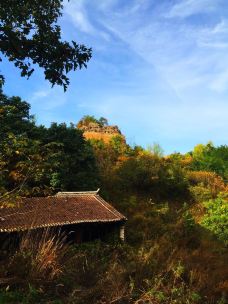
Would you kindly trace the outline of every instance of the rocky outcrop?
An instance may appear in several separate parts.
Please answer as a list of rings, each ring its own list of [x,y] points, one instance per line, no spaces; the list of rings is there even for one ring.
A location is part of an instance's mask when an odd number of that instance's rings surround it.
[[[125,142],[125,138],[122,134],[118,126],[103,126],[92,122],[87,125],[83,125],[79,127],[78,128],[83,131],[83,134],[86,139],[101,139],[105,141],[106,142],[110,141],[111,138],[118,135],[122,137]]]
[[[94,123],[91,122],[89,125],[85,126],[80,126],[79,129],[80,129],[84,132],[93,132],[104,133],[109,134],[122,135],[120,130],[119,130],[118,126],[102,126],[98,124]]]

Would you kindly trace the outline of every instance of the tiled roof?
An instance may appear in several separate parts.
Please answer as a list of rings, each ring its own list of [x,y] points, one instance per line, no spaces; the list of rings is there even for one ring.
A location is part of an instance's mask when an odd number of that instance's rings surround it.
[[[25,231],[23,230],[34,229],[44,227],[52,227],[78,223],[101,222],[118,222],[126,220],[126,218],[114,208],[100,197],[96,192],[71,192],[67,193],[59,193],[55,196],[47,197],[22,198],[20,202],[18,202],[20,207],[10,208],[4,208],[0,209],[0,232]]]

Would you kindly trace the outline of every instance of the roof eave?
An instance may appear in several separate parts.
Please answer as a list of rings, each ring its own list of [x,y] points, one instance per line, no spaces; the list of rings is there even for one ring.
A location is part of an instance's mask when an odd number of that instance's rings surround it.
[[[88,220],[84,221],[84,220],[79,221],[75,221],[65,222],[64,223],[60,222],[56,223],[39,225],[38,226],[22,227],[16,227],[8,229],[7,228],[3,229],[0,229],[0,232],[4,232],[8,233],[15,232],[21,232],[29,230],[33,230],[43,228],[49,228],[69,225],[74,224],[81,224],[86,223],[84,224],[95,223],[105,223],[118,222],[122,222],[127,220],[126,218],[123,218],[119,219],[114,219],[106,220],[108,219],[102,220]]]

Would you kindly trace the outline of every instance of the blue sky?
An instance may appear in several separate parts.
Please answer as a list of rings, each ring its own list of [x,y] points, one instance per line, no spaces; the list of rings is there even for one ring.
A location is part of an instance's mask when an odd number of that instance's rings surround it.
[[[17,70],[5,60],[1,68],[6,77],[5,92],[10,95],[18,95],[32,104],[32,113],[36,114],[37,122],[47,125],[54,121],[75,123],[84,115],[104,116],[113,124],[117,124],[126,136],[129,143],[147,146],[158,141],[167,154],[176,151],[185,152],[191,150],[197,143],[207,143],[210,139],[217,145],[228,144],[228,0],[84,0],[73,0],[65,2],[64,12],[60,22],[64,39],[77,41],[93,48],[93,57],[87,69],[70,74],[71,84],[66,94],[60,87],[51,88],[44,79],[42,70],[37,69],[30,80],[21,79]]]

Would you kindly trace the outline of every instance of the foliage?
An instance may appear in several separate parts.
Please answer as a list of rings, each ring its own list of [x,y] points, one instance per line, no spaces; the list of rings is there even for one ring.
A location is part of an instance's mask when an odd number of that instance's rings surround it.
[[[187,174],[188,180],[192,186],[191,190],[192,188],[193,196],[194,194],[196,199],[197,199],[197,190],[201,189],[201,194],[200,191],[198,193],[199,193],[198,197],[202,199],[208,193],[209,193],[210,197],[215,198],[218,194],[218,193],[222,191],[226,191],[226,186],[222,178],[217,174],[213,172],[201,171],[189,171]]]
[[[4,174],[2,177],[2,186],[9,191],[23,184],[24,184],[24,189],[23,193],[33,195],[49,194],[55,189],[76,190],[83,190],[97,187],[97,179],[95,163],[91,148],[84,140],[80,133],[74,128],[68,127],[65,125],[52,125],[46,132],[45,138],[38,140],[32,140],[25,136],[19,136],[9,135],[0,145],[0,158]],[[50,134],[52,137],[51,141],[48,140]],[[53,135],[54,130],[59,132]]]
[[[211,171],[216,173],[226,180],[228,180],[228,146],[224,145],[222,145],[218,147],[214,147],[212,143],[208,143],[207,145],[197,145],[194,149],[192,153],[193,161],[191,167],[193,170],[198,171]]]
[[[78,128],[84,127],[88,127],[91,123],[97,125],[101,127],[108,126],[108,120],[106,118],[102,117],[101,117],[98,119],[97,120],[94,116],[86,115],[80,120],[79,121],[77,125]]]
[[[134,157],[130,157],[123,162],[117,169],[116,173],[118,177],[119,184],[121,184],[123,188],[128,189],[134,192],[136,191],[142,192],[153,193],[158,196],[162,196],[164,197],[168,195],[173,197],[181,195],[187,192],[187,181],[183,170],[178,162],[166,160],[157,156],[153,154],[147,153],[141,153]]]
[[[160,143],[155,143],[151,146],[149,146],[147,150],[149,150],[147,151],[155,155],[156,156],[160,157],[164,156],[164,151],[160,145],[158,144]]]
[[[0,122],[1,120],[0,129],[0,138],[3,138],[5,134],[9,132],[14,134],[16,135],[28,132],[34,127],[34,118],[33,116],[29,114],[30,106],[27,102],[21,100],[21,99],[22,98],[13,96],[14,97],[7,97],[0,89]]]
[[[60,165],[59,154],[60,145],[56,143],[48,143],[43,145],[39,141],[30,139],[25,135],[15,135],[11,133],[7,133],[4,139],[0,143],[0,168],[1,172],[0,183],[0,190],[2,194],[8,191],[13,191],[17,190],[18,194],[23,195],[38,195],[42,194],[47,195],[51,193],[52,191],[50,183],[52,176]]]
[[[196,185],[194,186],[190,186],[189,189],[190,194],[194,202],[199,202],[201,203],[212,198],[212,195],[210,189],[202,185]]]
[[[58,158],[59,166],[54,177],[56,187],[60,189],[64,189],[69,191],[84,190],[95,189],[98,185],[98,179],[96,167],[95,160],[92,149],[89,143],[85,141],[83,137],[81,132],[75,128],[72,124],[68,127],[66,124],[62,124],[52,123],[51,128],[47,128],[43,137],[42,142],[45,144],[52,142],[58,143],[62,147]]]
[[[17,195],[48,195],[60,190],[72,191],[93,189],[97,186],[101,187],[102,195],[127,216],[125,244],[114,242],[105,244],[100,242],[72,245],[63,243],[61,238],[44,238],[35,232],[27,235],[19,242],[19,247],[0,251],[0,301],[8,303],[34,303],[115,304],[119,303],[134,304],[144,303],[163,304],[186,303],[197,304],[222,303],[227,286],[226,275],[227,252],[223,244],[210,236],[215,235],[219,240],[227,242],[227,190],[226,181],[217,173],[225,164],[226,155],[221,156],[222,165],[215,170],[205,167],[205,160],[212,148],[200,146],[191,153],[185,154],[175,153],[169,156],[163,156],[158,146],[146,150],[139,146],[131,147],[119,136],[115,136],[108,142],[94,139],[87,141],[83,138],[83,133],[72,125],[52,123],[50,127],[37,126],[29,111],[30,105],[16,97],[10,98],[2,94],[0,113],[3,123],[0,127],[0,188],[4,205],[14,202]],[[100,126],[106,124],[105,119],[96,120],[93,116],[85,116],[85,124],[96,123]],[[216,151],[212,164],[218,164]],[[204,199],[208,201],[203,209],[202,203]],[[196,164],[202,168],[197,170]]]
[[[34,289],[31,285],[29,289],[26,293],[24,293],[20,291],[9,291],[11,290],[4,291],[0,291],[0,303],[5,304],[10,304],[21,303],[25,304],[36,303],[40,299],[39,295],[39,291]]]
[[[196,226],[195,220],[188,208],[187,204],[184,204],[184,211],[182,216],[184,229],[185,229],[185,233],[189,234],[190,233],[195,232],[195,224]]]
[[[209,230],[218,237],[218,239],[222,241],[227,245],[228,245],[228,199],[227,194],[225,195],[221,195],[217,198],[213,200],[210,200],[204,204],[206,209],[206,213],[202,221],[202,225]]]
[[[62,85],[65,91],[69,83],[69,79],[66,75],[72,70],[84,68],[91,57],[91,49],[72,41],[72,44],[66,41],[61,41],[61,29],[58,23],[58,19],[62,14],[63,4],[63,0],[56,0],[50,1],[46,0],[41,2],[38,0],[5,0],[0,2],[0,37],[1,43],[0,50],[5,57],[21,70],[21,76],[30,77],[34,70],[34,64],[44,69],[45,78],[53,85]],[[5,78],[1,75],[1,81]]]
[[[113,149],[116,153],[117,156],[118,154],[118,157],[123,155],[127,155],[128,151],[128,148],[130,148],[126,145],[125,140],[121,135],[116,135],[112,137],[109,144],[110,144],[112,150]]]
[[[216,303],[214,295],[210,293],[213,285],[218,286],[223,279],[217,275],[221,269],[215,269],[214,252],[210,248],[205,248],[201,245],[200,251],[190,249],[178,234],[179,226],[173,225],[159,236],[152,237],[138,247],[133,247],[126,244],[106,244],[99,242],[88,243],[79,245],[71,245],[53,241],[52,235],[46,234],[45,239],[38,234],[26,235],[20,243],[20,250],[14,251],[4,264],[0,262],[1,291],[0,296],[11,303],[8,299],[22,300],[26,303],[73,303],[77,304],[124,303],[128,304],[137,303],[190,303],[198,303],[203,304]],[[225,256],[220,255],[220,263],[218,267],[224,267]],[[213,277],[208,282],[208,274],[213,270]],[[202,262],[204,259],[207,266],[206,269]],[[182,241],[182,245],[178,248],[178,242]],[[176,222],[176,217],[172,222]],[[176,235],[175,240],[172,235]]]
[[[48,195],[58,190],[86,190],[95,189],[98,185],[98,178],[94,155],[90,144],[84,140],[81,132],[71,125],[53,123],[48,129],[43,126],[36,126],[33,117],[29,114],[30,105],[17,97],[10,98],[1,93],[0,108],[0,112],[2,124],[0,124],[0,168],[1,172],[0,179],[0,194],[5,193],[9,199],[7,192],[11,193],[17,191],[17,194],[29,196],[30,195]]]

